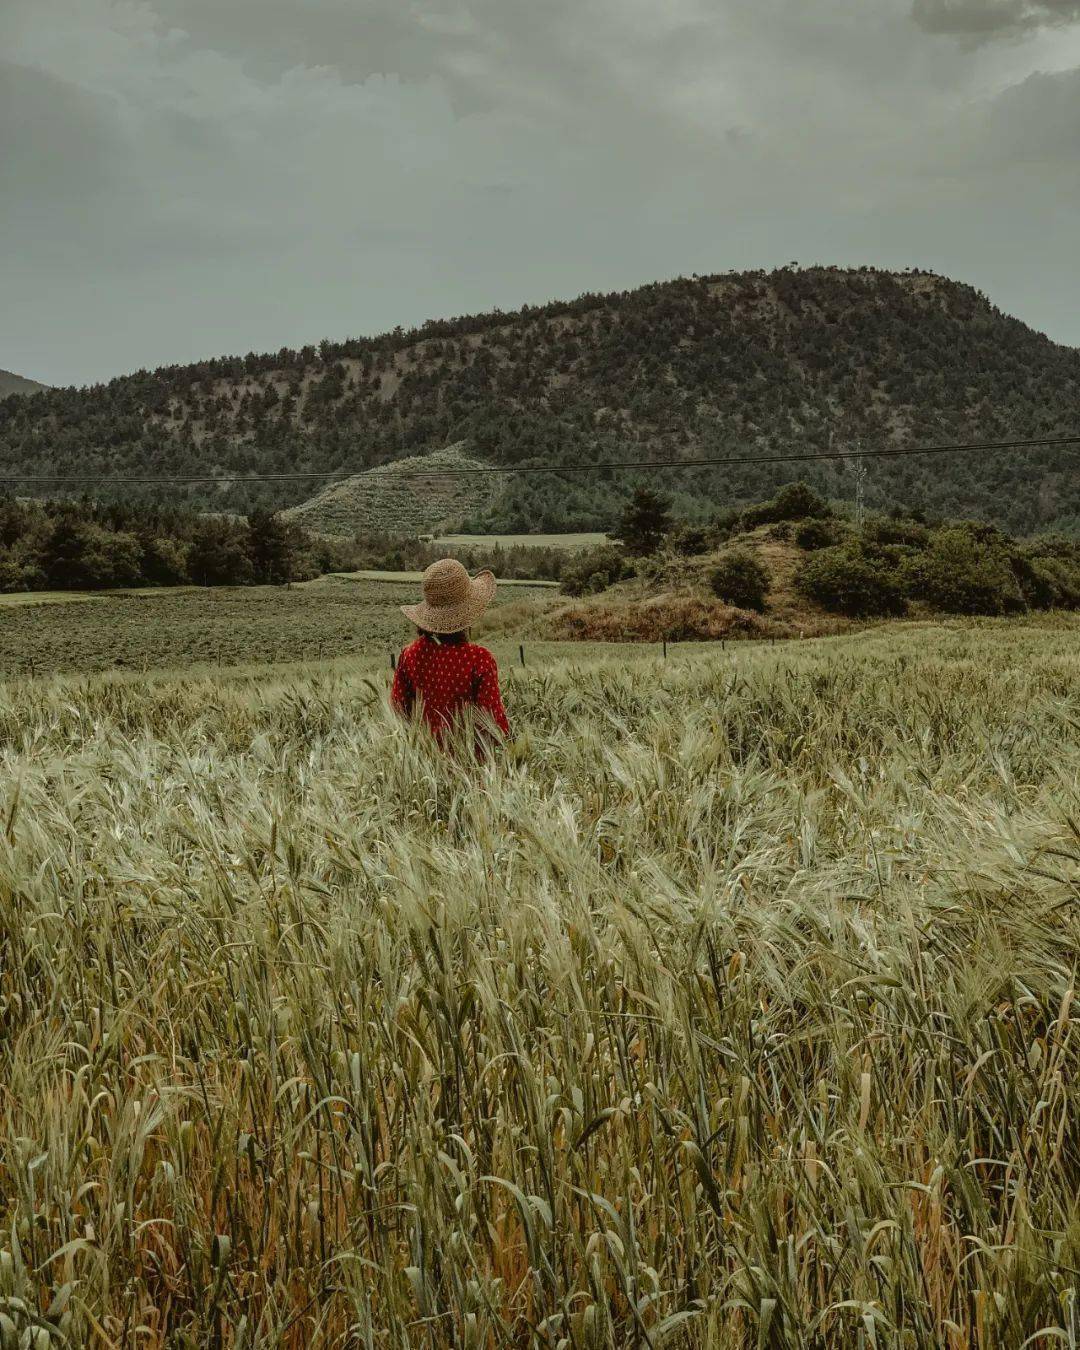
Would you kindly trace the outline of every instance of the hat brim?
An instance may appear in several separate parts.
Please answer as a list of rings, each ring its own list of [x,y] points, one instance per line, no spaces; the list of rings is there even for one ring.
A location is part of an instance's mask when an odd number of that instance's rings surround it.
[[[496,578],[492,572],[485,570],[469,581],[470,594],[465,601],[453,606],[432,607],[425,602],[415,605],[401,606],[402,613],[419,628],[431,633],[444,634],[459,632],[472,626],[492,601],[496,588]]]

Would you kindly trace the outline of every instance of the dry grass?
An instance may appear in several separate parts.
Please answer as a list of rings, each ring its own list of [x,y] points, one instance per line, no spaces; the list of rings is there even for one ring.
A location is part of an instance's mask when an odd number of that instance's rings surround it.
[[[578,604],[559,607],[552,610],[548,628],[553,638],[583,641],[660,642],[664,640],[681,641],[714,641],[731,638],[760,638],[774,635],[775,631],[762,616],[695,595],[662,593],[638,599],[596,599]]]
[[[47,681],[0,687],[0,1325],[5,1345],[214,1346],[1004,1346],[1069,1344],[1080,1264],[1080,1031],[1074,995],[1080,920],[1080,665],[1076,623],[964,626],[769,648],[742,646],[735,657],[593,665],[515,677],[509,696],[517,739],[498,764],[463,770],[383,712],[384,681],[335,673],[288,678]]]

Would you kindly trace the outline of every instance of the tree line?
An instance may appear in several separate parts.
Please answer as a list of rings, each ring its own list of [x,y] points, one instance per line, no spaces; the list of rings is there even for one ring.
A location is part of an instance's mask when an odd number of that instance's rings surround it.
[[[270,585],[307,580],[329,572],[422,570],[444,552],[429,538],[403,538],[379,532],[348,538],[308,533],[284,515],[258,508],[245,517],[197,513],[183,508],[157,508],[138,503],[104,503],[90,499],[57,502],[24,500],[0,494],[0,593],[51,590],[102,590],[133,587]],[[502,577],[559,580],[569,555],[560,548],[521,546],[489,548],[481,545],[455,549],[455,554],[472,570],[490,566]]]
[[[349,542],[315,539],[278,514],[256,509],[248,517],[210,516],[175,509],[157,510],[143,506],[80,501],[48,502],[25,501],[0,496],[0,592],[51,590],[95,590],[145,586],[282,584],[314,577],[328,570],[348,570],[354,555]]]

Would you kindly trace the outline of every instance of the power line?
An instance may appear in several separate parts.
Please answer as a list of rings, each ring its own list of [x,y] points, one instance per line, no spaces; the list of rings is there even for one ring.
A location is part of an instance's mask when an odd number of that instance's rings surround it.
[[[1080,446],[1080,434],[1008,441],[987,441],[957,444],[945,443],[916,446],[801,453],[784,453],[637,461],[625,460],[575,464],[521,465],[424,469],[395,469],[394,477],[423,479],[428,482],[469,476],[497,474],[584,473],[611,470],[631,470],[642,472],[748,464],[802,463],[890,458],[937,454],[952,454]],[[35,484],[93,484],[101,486],[140,485],[180,485],[200,483],[250,483],[344,479],[373,471],[364,469],[315,472],[258,474],[200,474],[173,476],[128,476],[112,478],[105,475],[29,475],[0,477],[0,485]]]

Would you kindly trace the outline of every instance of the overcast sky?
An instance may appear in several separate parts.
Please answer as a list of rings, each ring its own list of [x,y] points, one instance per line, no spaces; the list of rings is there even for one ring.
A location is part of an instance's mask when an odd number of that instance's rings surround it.
[[[682,274],[810,262],[929,267],[978,285],[999,305],[1060,340],[1080,345],[1080,0],[0,0],[0,366],[51,383],[84,383],[145,366],[386,330],[438,317],[629,286]]]

